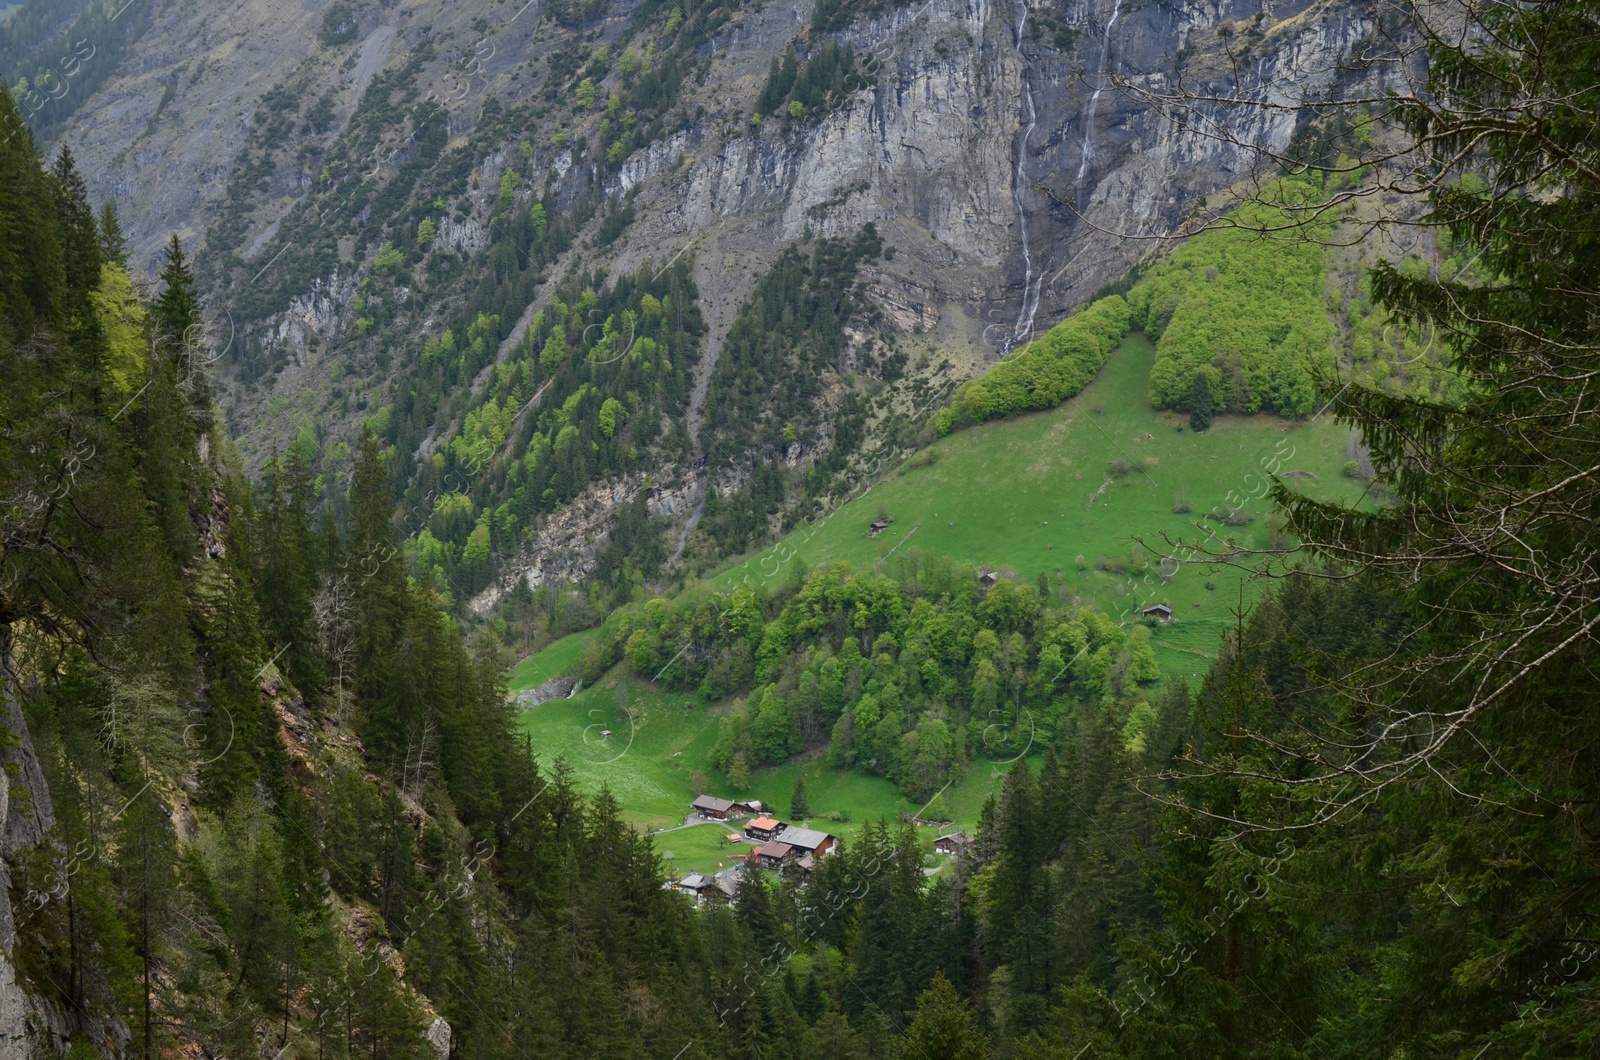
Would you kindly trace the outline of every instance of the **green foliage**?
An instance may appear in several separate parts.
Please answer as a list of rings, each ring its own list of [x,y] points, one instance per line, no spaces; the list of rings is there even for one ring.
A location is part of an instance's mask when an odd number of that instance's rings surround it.
[[[1157,409],[1186,408],[1197,374],[1208,373],[1218,409],[1235,413],[1273,412],[1287,416],[1306,416],[1315,409],[1312,371],[1329,366],[1336,335],[1325,311],[1326,255],[1314,230],[1277,238],[1256,231],[1294,225],[1290,209],[1322,193],[1312,184],[1285,180],[1273,185],[1268,194],[1284,202],[1283,206],[1249,203],[1236,209],[1231,225],[1206,231],[1179,248],[1167,261],[1152,268],[1128,294],[1132,324],[1157,342],[1157,360],[1150,377],[1149,399]]]
[[[971,756],[1015,753],[1054,730],[1074,701],[1117,701],[1125,712],[1140,697],[1139,684],[1158,677],[1147,630],[1127,631],[1092,611],[1057,612],[1042,605],[1032,587],[1003,581],[981,592],[974,569],[910,551],[899,579],[838,565],[824,566],[769,599],[740,584],[727,594],[692,594],[670,604],[632,605],[611,614],[595,638],[591,676],[622,660],[634,674],[673,690],[697,689],[713,699],[743,693],[747,701],[724,719],[708,761],[732,775],[737,762],[747,771],[782,762],[806,748],[830,744],[833,761],[894,780],[911,799],[925,800],[965,769]],[[721,614],[720,622],[707,624],[706,614]]]
[[[120,265],[108,263],[103,267],[99,286],[91,293],[90,300],[98,325],[105,337],[106,370],[112,385],[119,393],[130,396],[141,386],[146,374],[144,326],[148,315],[143,303],[136,297],[128,271]]]
[[[499,190],[497,198],[497,209],[501,211],[508,210],[514,203],[516,190],[521,184],[522,178],[516,171],[508,168],[502,174],[499,184]]]
[[[404,254],[390,243],[385,241],[374,261],[374,271],[380,273],[391,273],[404,263]]]
[[[772,61],[767,80],[756,100],[755,112],[760,115],[785,115],[793,121],[809,115],[818,118],[824,116],[848,95],[876,83],[874,77],[863,71],[852,48],[847,44],[828,42],[815,49],[801,65],[793,44],[786,50],[781,60],[775,57]]]
[[[1130,311],[1127,302],[1115,295],[1099,300],[1052,328],[1046,335],[1015,352],[983,376],[961,387],[950,408],[935,418],[935,427],[943,434],[961,425],[1014,415],[1027,410],[1049,408],[1076,394],[1095,377],[1128,328]]]
[[[333,47],[353,41],[359,33],[359,25],[355,14],[348,3],[335,3],[326,10],[318,36],[324,46]]]
[[[0,86],[13,85],[14,101],[41,144],[54,138],[66,122],[120,69],[122,62],[155,21],[153,9],[55,0],[39,0],[27,5],[0,24]]]
[[[989,1042],[978,1030],[965,1002],[944,974],[936,974],[931,986],[918,997],[916,1009],[900,1045],[899,1055],[906,1058],[925,1058],[929,1060],[982,1060],[989,1055]]]
[[[790,800],[790,816],[794,821],[803,822],[810,818],[812,813],[810,804],[803,778],[797,777]]]

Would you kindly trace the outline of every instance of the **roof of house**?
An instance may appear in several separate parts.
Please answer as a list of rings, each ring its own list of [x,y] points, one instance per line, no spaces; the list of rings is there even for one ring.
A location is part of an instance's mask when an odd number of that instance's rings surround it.
[[[809,873],[814,867],[814,857],[810,854],[804,854],[798,861],[798,865],[803,872]]]
[[[766,830],[771,830],[784,827],[783,823],[768,817],[761,817],[749,822],[746,826],[747,829]]]
[[[1150,614],[1159,612],[1163,612],[1167,614],[1171,614],[1173,609],[1165,603],[1161,603],[1148,607],[1143,610],[1143,614]]]
[[[677,884],[680,889],[699,891],[712,884],[713,880],[699,873],[691,873]]]
[[[696,798],[692,804],[695,809],[707,809],[724,813],[728,812],[734,805],[731,800],[721,799],[707,795],[703,795]]]
[[[971,842],[971,837],[965,833],[958,831],[939,836],[937,841]]]
[[[756,853],[761,856],[782,859],[788,857],[793,849],[791,845],[783,841],[773,840],[761,847]]]
[[[808,851],[814,850],[828,840],[832,838],[830,834],[815,830],[789,826],[783,833],[783,843]]]

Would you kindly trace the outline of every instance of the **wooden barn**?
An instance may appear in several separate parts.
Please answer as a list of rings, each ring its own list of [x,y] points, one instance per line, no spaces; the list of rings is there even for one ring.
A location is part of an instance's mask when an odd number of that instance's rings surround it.
[[[808,854],[818,857],[826,855],[836,842],[836,838],[830,834],[815,830],[788,826],[782,833],[782,843],[794,849],[799,857]]]
[[[694,800],[691,807],[692,812],[704,817],[717,820],[725,820],[735,805],[731,800],[722,799],[703,794]]]

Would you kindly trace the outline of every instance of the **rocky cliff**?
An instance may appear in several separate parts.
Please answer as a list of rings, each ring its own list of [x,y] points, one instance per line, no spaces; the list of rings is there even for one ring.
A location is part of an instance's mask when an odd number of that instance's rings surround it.
[[[693,441],[724,332],[782,246],[875,224],[894,253],[863,278],[893,331],[923,333],[967,372],[1031,337],[1165,243],[1210,195],[1259,178],[1257,146],[1285,147],[1303,115],[1292,104],[1322,92],[1375,23],[1353,0],[938,0],[874,3],[842,28],[813,28],[811,0],[552,3],[292,0],[203,4],[162,2],[151,29],[65,131],[99,195],[116,198],[137,259],[151,267],[169,230],[196,240],[217,312],[214,347],[224,369],[223,404],[252,464],[317,422],[325,443],[397,397],[390,383],[481,275],[505,273],[504,263],[482,264],[503,198],[632,211],[619,236],[595,217],[520,303],[520,325],[499,348],[502,361],[575,263],[615,277],[646,262],[690,256],[708,329],[693,396],[679,412]],[[609,51],[691,39],[678,96],[619,161],[602,151],[625,78]],[[787,46],[809,55],[827,44],[849,44],[859,62],[861,88],[834,94],[799,121],[756,120],[752,104]],[[363,292],[386,240],[405,248],[430,204],[442,208],[436,241],[465,263],[398,286],[387,298],[388,337],[366,335],[373,313]],[[416,456],[432,459],[477,398],[461,392],[442,404]],[[349,159],[360,159],[365,183],[342,203],[325,193]],[[429,148],[416,115],[435,103],[447,113],[444,136]],[[1158,107],[1154,98],[1180,90],[1216,100]]]

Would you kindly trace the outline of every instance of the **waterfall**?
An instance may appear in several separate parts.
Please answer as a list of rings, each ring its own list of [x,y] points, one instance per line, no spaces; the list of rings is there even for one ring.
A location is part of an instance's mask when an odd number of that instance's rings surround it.
[[[1091,95],[1085,119],[1080,164],[1076,177],[1076,184],[1081,207],[1081,189],[1093,152],[1093,133],[1098,102],[1103,91],[1108,64],[1112,30],[1120,14],[1120,0],[1114,0],[1111,15],[1105,30],[1097,73],[1096,86]]]
[[[1025,267],[1023,295],[1019,313],[1008,348],[1024,342],[1031,334],[1042,291],[1043,275],[1035,281],[1024,195],[1027,180],[1026,165],[1028,142],[1037,124],[1037,109],[1033,84],[1028,72],[1028,61],[1022,50],[1024,35],[1029,13],[1028,0],[1020,0],[1020,14],[1014,29],[1014,46],[1022,63],[1024,118],[1024,127],[1016,141],[1013,180],[1013,198],[1018,216],[1021,248]]]

